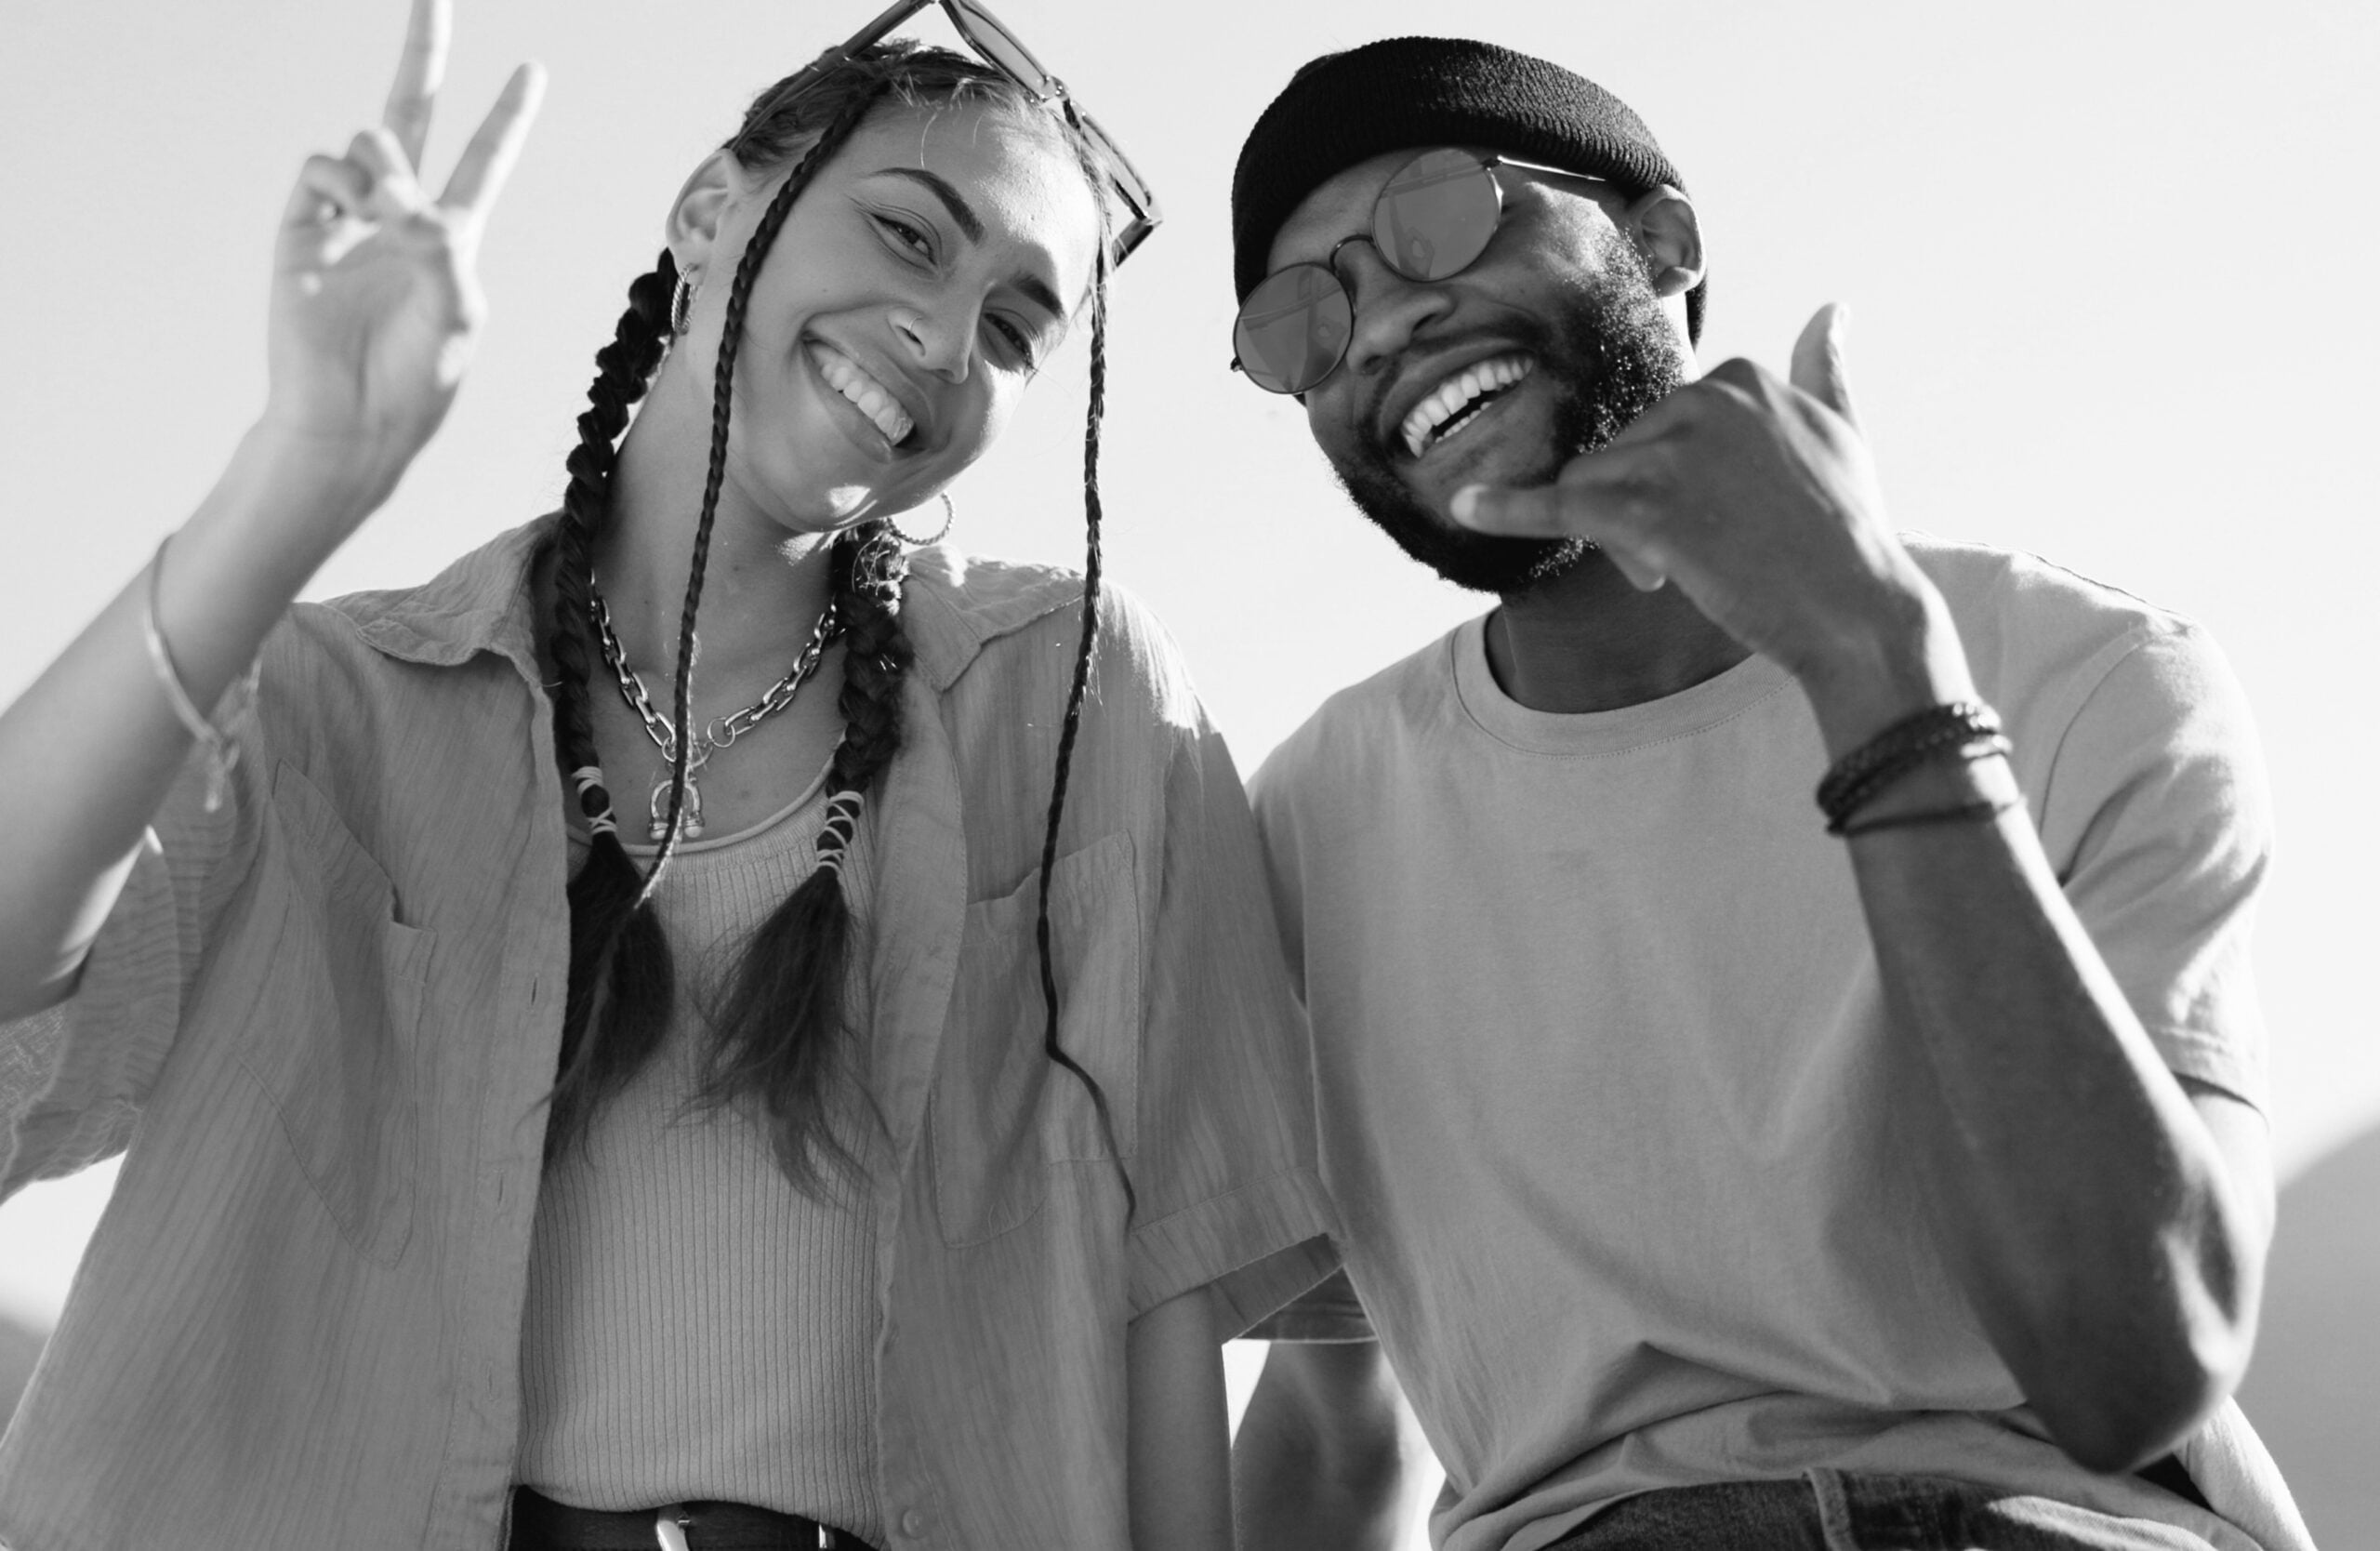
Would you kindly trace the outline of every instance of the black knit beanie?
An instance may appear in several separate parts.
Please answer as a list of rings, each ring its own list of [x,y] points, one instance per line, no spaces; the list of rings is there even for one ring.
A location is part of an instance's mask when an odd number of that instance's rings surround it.
[[[1236,291],[1243,300],[1263,277],[1270,245],[1279,227],[1312,190],[1350,166],[1386,152],[1447,144],[1481,146],[1527,160],[1610,179],[1633,197],[1664,184],[1685,191],[1684,180],[1635,112],[1594,83],[1550,62],[1478,41],[1403,36],[1322,57],[1302,67],[1260,117],[1242,147],[1232,183]],[[1686,297],[1689,336],[1699,341],[1708,280]]]

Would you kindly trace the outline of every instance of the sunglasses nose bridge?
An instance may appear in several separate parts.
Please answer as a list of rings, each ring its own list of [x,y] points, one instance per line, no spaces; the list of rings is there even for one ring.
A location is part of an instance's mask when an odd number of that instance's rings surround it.
[[[1323,262],[1323,266],[1336,278],[1339,274],[1340,255],[1351,244],[1362,243],[1372,245],[1376,254],[1380,251],[1375,238],[1369,232],[1355,232],[1342,238],[1330,248]],[[1343,286],[1345,283],[1342,278],[1341,283]]]
[[[1410,277],[1393,265],[1368,236],[1373,258],[1361,272],[1340,277],[1348,305],[1347,334],[1338,350],[1336,366],[1368,377],[1399,355],[1416,336],[1453,307],[1452,298],[1438,279]]]
[[[1372,232],[1359,232],[1343,238],[1332,246],[1324,266],[1344,294],[1351,311],[1360,314],[1367,303],[1376,303],[1382,294],[1383,278],[1391,287],[1431,285],[1435,281],[1428,274],[1414,275],[1399,265]],[[1369,263],[1360,263],[1352,258],[1342,261],[1342,253],[1355,243],[1370,250]]]

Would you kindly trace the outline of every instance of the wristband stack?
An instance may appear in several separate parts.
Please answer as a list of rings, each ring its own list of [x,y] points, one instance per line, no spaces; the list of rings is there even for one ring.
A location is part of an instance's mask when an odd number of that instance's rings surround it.
[[[1946,759],[1966,762],[2010,754],[2013,748],[1993,710],[1979,702],[1964,701],[1935,705],[1896,722],[1835,762],[1818,785],[1815,797],[1831,835],[1849,836],[1879,829],[1989,817],[2008,810],[2014,802],[1983,801],[1952,808],[1855,824],[1855,816],[1880,794],[1924,764]]]

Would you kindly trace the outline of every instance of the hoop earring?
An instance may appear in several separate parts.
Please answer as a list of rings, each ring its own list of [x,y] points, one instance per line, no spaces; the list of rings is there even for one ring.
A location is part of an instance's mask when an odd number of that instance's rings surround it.
[[[901,529],[893,520],[886,518],[886,525],[895,538],[913,547],[922,548],[939,542],[950,530],[955,522],[955,505],[946,492],[941,492],[938,496],[945,508],[945,519],[942,526],[931,535],[923,537],[913,537]]]
[[[691,311],[696,292],[698,270],[680,272],[672,293],[669,312],[670,330],[673,337],[681,337],[687,331],[691,319]]]

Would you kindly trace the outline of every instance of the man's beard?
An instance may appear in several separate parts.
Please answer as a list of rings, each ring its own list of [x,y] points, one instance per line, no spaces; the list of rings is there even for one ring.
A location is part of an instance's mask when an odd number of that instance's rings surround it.
[[[1629,423],[1686,380],[1685,363],[1673,329],[1650,285],[1642,258],[1617,231],[1603,233],[1599,280],[1550,321],[1530,318],[1513,331],[1513,342],[1536,357],[1534,376],[1545,378],[1554,391],[1554,427],[1543,469],[1514,484],[1549,484],[1570,458],[1605,446]],[[1535,539],[1477,534],[1421,502],[1390,468],[1378,449],[1367,444],[1344,460],[1331,459],[1338,479],[1355,504],[1413,558],[1461,588],[1507,596],[1573,569],[1596,546],[1583,538]]]

